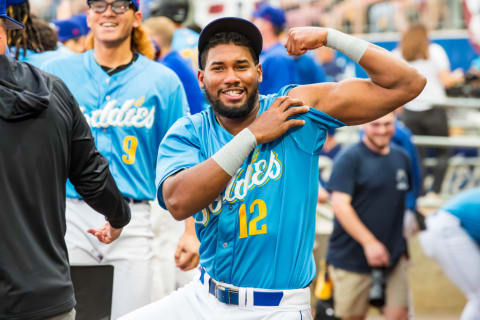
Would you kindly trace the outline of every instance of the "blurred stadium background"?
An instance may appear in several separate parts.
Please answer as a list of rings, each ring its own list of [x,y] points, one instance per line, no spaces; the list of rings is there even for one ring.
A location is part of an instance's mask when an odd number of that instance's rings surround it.
[[[431,146],[447,148],[451,155],[447,172],[439,195],[430,199],[424,197],[419,199],[420,209],[427,214],[435,209],[454,194],[471,187],[480,185],[480,105],[480,70],[475,69],[475,59],[480,55],[480,0],[298,0],[266,1],[285,9],[289,26],[304,26],[308,25],[333,27],[360,36],[389,50],[396,48],[402,32],[413,22],[423,22],[430,30],[431,39],[445,49],[450,60],[452,70],[459,69],[466,75],[466,81],[448,90],[449,99],[438,103],[438,107],[447,109],[450,126],[450,137],[414,136],[414,143],[420,146]],[[416,319],[457,319],[465,303],[463,296],[445,277],[439,267],[422,253],[417,239],[410,240],[411,261],[410,276]],[[241,0],[189,0],[191,10],[186,25],[201,27],[214,18],[225,16],[238,16],[250,19],[252,11],[263,1]],[[86,0],[30,0],[32,11],[44,20],[64,19],[87,10]],[[334,59],[335,66],[340,70],[334,80],[344,79],[355,76],[366,77],[365,71],[341,54],[330,58],[327,53],[317,52],[316,57],[319,63]],[[332,217],[327,207],[319,210],[317,245],[315,253],[319,259],[324,254]],[[348,144],[358,139],[358,127],[341,128],[335,137],[340,144]],[[141,0],[142,11],[147,18],[153,8],[166,0]],[[320,163],[324,172],[328,172],[332,162],[327,160]],[[428,166],[436,166],[435,157],[425,159]],[[373,311],[371,319],[379,318]],[[427,176],[424,183],[430,183]]]

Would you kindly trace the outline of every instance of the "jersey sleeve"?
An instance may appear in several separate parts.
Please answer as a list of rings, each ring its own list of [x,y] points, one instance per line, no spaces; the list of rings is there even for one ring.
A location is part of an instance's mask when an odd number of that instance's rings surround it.
[[[108,162],[97,150],[89,127],[75,100],[63,82],[59,79],[56,83],[56,92],[61,99],[61,103],[69,106],[72,114],[71,120],[72,124],[71,131],[69,169],[68,177],[77,191],[83,198],[88,205],[105,216],[113,227],[120,228],[126,225],[130,221],[131,215],[129,206],[125,201],[114,180],[109,168]]]
[[[169,130],[163,140],[159,148],[157,160],[156,180],[157,194],[157,198],[160,206],[166,209],[162,192],[162,184],[168,177],[180,171],[194,166],[202,162],[200,144],[195,128],[189,117],[184,117],[177,121]]]
[[[356,158],[354,155],[353,149],[350,147],[341,151],[334,161],[331,175],[329,180],[327,184],[327,189],[331,192],[336,191],[345,193],[351,195],[353,195],[355,187],[355,182]]]
[[[298,148],[310,154],[319,154],[323,146],[326,136],[327,129],[334,129],[347,125],[341,121],[334,118],[326,113],[311,107],[309,112],[291,117],[293,119],[298,119],[305,120],[305,125],[290,129],[288,136],[289,138],[293,139]],[[289,91],[298,85],[289,85],[284,87],[275,95],[270,95],[266,97],[271,100],[267,102],[269,106],[274,102],[275,98],[288,95]]]

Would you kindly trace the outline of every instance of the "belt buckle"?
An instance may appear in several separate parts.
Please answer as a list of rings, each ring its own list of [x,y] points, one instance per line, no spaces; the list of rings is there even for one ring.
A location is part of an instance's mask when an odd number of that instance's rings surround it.
[[[226,291],[228,299],[228,304],[232,304],[231,301],[231,297],[230,293],[233,292],[234,292],[238,293],[239,291],[235,289],[229,288],[224,286],[219,283],[215,282],[215,297],[218,301],[218,290]]]

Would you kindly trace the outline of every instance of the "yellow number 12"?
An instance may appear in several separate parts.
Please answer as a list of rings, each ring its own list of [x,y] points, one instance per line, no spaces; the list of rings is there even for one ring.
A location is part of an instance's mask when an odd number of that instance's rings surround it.
[[[262,220],[267,216],[267,208],[265,203],[263,200],[257,199],[250,206],[250,214],[254,214],[256,206],[258,210],[258,216],[252,219],[249,224],[247,229],[247,212],[246,205],[242,204],[239,210],[240,236],[239,234],[240,239],[255,235],[266,234],[267,232],[267,224],[262,224],[260,229],[257,229],[257,223]]]
[[[123,146],[123,150],[124,150],[126,154],[122,156],[122,161],[126,164],[130,165],[134,163],[135,161],[136,152],[138,144],[138,141],[136,137],[132,136],[128,136],[124,138]]]

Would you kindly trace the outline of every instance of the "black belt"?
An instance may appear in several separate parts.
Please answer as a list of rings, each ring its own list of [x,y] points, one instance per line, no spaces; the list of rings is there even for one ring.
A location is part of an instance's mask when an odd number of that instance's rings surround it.
[[[206,270],[202,267],[200,267],[201,272],[200,279],[201,283],[208,286],[210,294],[214,295],[217,300],[223,303],[228,304],[235,305],[239,305],[239,293],[238,289],[231,288],[224,286],[220,283],[216,281],[211,278],[210,277],[207,284],[205,284],[205,276]],[[260,291],[253,291],[253,306],[278,306],[281,301],[283,296],[283,292],[281,291],[266,292]]]
[[[148,200],[138,200],[128,197],[123,196],[125,197],[123,197],[127,203],[132,204],[138,204],[143,203],[147,204],[148,202]]]

